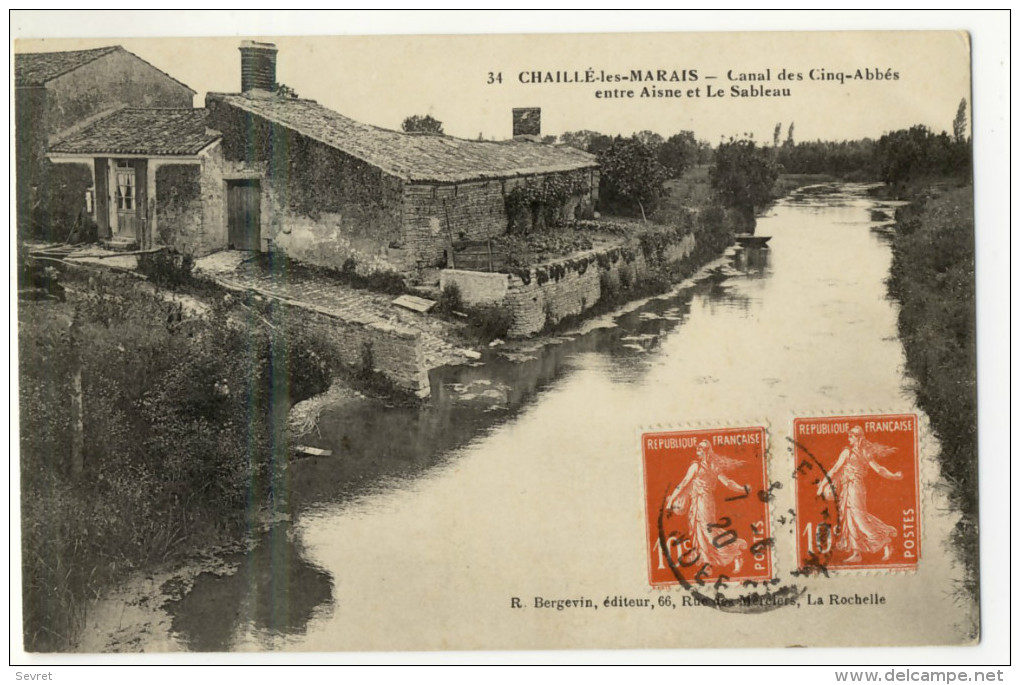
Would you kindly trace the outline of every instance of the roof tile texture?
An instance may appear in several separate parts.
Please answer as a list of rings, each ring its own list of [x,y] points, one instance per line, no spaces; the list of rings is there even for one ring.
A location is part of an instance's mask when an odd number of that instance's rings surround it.
[[[207,109],[158,109],[124,108],[87,126],[52,146],[49,152],[69,154],[136,154],[158,156],[194,155],[220,137],[218,133],[209,132],[206,127]]]
[[[237,94],[210,94],[211,97],[285,127],[360,159],[396,177],[413,182],[459,182],[489,178],[500,178],[575,170],[597,166],[594,156],[571,147],[509,141],[503,142],[473,141],[446,136],[410,134],[385,129],[358,122],[309,100],[275,97],[253,97]]]

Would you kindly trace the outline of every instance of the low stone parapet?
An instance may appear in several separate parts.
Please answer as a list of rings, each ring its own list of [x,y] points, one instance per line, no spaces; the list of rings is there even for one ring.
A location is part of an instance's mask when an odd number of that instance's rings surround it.
[[[451,285],[456,285],[460,292],[463,303],[470,306],[477,306],[494,305],[502,303],[508,294],[510,278],[507,273],[475,271],[452,269],[445,269],[440,272],[440,289],[444,290]]]

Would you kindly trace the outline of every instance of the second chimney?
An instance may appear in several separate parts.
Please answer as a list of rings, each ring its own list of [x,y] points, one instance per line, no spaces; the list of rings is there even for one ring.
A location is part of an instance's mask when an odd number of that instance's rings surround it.
[[[541,135],[541,108],[537,107],[529,107],[525,108],[513,108],[513,135],[515,138],[519,136],[535,136],[537,137]]]
[[[254,90],[272,91],[276,83],[276,57],[277,49],[275,44],[244,40],[239,49],[241,53],[241,92],[248,92]]]

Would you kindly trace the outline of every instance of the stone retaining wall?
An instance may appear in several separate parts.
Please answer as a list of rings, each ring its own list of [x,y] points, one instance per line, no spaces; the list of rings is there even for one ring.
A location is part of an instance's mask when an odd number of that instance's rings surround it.
[[[400,388],[421,397],[426,397],[431,393],[420,334],[416,331],[384,322],[361,322],[344,320],[331,313],[309,305],[288,303],[293,314],[299,316],[305,328],[332,342],[342,362],[353,369],[363,369],[367,366],[386,377]]]
[[[332,343],[342,363],[352,369],[361,370],[368,368],[383,375],[399,388],[420,397],[429,397],[430,385],[420,331],[411,328],[374,319],[345,318],[333,311],[316,305],[280,297],[256,288],[239,286],[218,277],[217,282],[228,290],[249,291],[273,300],[288,308],[288,315],[307,330],[311,330]]]
[[[509,286],[506,301],[513,315],[513,322],[507,336],[517,338],[530,336],[540,331],[548,324],[554,324],[568,316],[581,314],[599,301],[602,296],[603,276],[616,287],[622,282],[633,283],[649,275],[650,268],[640,246],[635,241],[627,245],[588,252],[531,269],[528,280],[516,274],[509,275]],[[689,256],[697,243],[692,233],[665,249],[662,260],[668,264],[680,263]]]

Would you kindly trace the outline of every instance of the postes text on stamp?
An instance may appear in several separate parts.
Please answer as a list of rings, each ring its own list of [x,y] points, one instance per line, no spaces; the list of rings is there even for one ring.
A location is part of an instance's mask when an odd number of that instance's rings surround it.
[[[761,581],[772,579],[771,533],[768,506],[770,498],[766,468],[766,430],[756,427],[691,430],[642,434],[642,447],[645,480],[647,548],[650,582],[654,586],[674,584],[697,586],[730,582]]]
[[[912,414],[795,418],[793,425],[796,461],[797,557],[801,569],[915,569],[920,557],[920,511],[918,475],[917,417]]]

